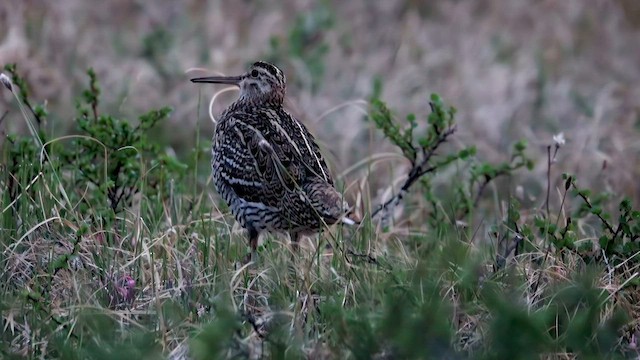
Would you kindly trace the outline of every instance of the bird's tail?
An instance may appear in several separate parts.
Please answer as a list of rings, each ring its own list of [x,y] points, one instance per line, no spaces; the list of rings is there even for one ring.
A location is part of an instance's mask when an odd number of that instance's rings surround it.
[[[337,191],[331,184],[323,181],[317,181],[306,184],[304,188],[311,204],[327,224],[333,224],[337,222],[341,222],[348,225],[355,225],[360,223],[352,217],[352,213],[348,204],[343,198],[342,194]]]
[[[343,201],[343,208],[344,210],[343,215],[340,220],[342,223],[351,226],[360,225],[361,221],[357,217],[353,210],[346,201]]]

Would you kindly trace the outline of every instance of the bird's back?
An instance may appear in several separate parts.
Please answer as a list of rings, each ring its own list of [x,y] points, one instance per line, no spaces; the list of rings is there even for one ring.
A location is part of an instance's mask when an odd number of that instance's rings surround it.
[[[324,223],[335,224],[343,210],[341,195],[334,189],[331,175],[314,138],[304,126],[280,106],[263,106],[257,107],[235,104],[223,113],[219,120],[214,137],[212,166],[216,189],[223,197],[242,226],[258,230],[295,231],[318,230]]]

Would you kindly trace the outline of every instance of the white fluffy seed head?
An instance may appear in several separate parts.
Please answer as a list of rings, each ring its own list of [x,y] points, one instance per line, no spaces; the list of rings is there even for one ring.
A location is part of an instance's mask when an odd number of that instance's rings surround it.
[[[13,88],[11,79],[6,75],[4,73],[0,73],[0,81],[9,91],[13,92]]]

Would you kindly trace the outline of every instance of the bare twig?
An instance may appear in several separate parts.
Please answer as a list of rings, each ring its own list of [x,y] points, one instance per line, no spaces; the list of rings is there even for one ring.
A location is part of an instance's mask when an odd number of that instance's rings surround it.
[[[258,324],[256,319],[254,315],[248,312],[242,311],[240,313],[241,320],[242,319],[248,322],[251,326],[254,331],[259,338],[268,341],[268,333],[263,333],[263,330],[260,329],[260,325]]]
[[[516,233],[512,239],[512,244],[505,246],[503,255],[498,252],[496,259],[495,266],[496,271],[503,268],[505,266],[507,257],[513,252],[515,251],[520,244],[524,239],[523,235]]]
[[[349,249],[348,254],[354,257],[360,258],[371,264],[380,265],[380,264],[376,258],[370,254],[363,254],[355,253],[353,250]]]
[[[550,214],[549,205],[550,199],[551,177],[551,163],[552,165],[551,156],[551,146],[547,146],[547,158],[548,162],[547,171],[547,187],[545,205],[546,211],[546,215],[547,219],[549,218]]]
[[[599,219],[602,222],[612,235],[617,235],[618,233],[613,227],[602,215],[598,213],[599,214],[595,214]],[[578,196],[580,196],[590,210],[592,210],[593,206],[587,197],[582,192],[578,191]],[[614,238],[611,240],[615,240],[615,236]],[[575,189],[575,184],[574,187]]]
[[[5,111],[1,117],[0,115],[0,124],[2,124],[2,123],[5,119],[7,116],[9,112],[7,111]]]
[[[402,200],[412,185],[424,175],[433,171],[437,168],[429,164],[430,161],[438,147],[448,139],[456,130],[455,124],[443,132],[439,134],[435,142],[428,148],[423,148],[420,162],[416,161],[409,172],[408,176],[397,194],[378,207],[370,216],[374,219],[379,218],[383,225],[388,219],[389,215],[396,206],[399,205]]]

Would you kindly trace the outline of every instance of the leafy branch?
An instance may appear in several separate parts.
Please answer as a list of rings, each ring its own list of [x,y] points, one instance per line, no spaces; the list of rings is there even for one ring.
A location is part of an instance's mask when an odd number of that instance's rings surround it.
[[[633,209],[631,200],[626,197],[620,201],[618,209],[618,220],[617,224],[612,221],[613,215],[609,212],[605,210],[605,203],[611,195],[605,193],[592,195],[591,190],[578,187],[574,176],[564,174],[567,186],[572,188],[574,195],[582,200],[582,204],[579,208],[576,216],[581,217],[590,214],[596,217],[600,222],[605,233],[599,237],[599,244],[605,256],[620,259],[626,259],[632,256],[640,250],[640,211]]]
[[[30,92],[26,82],[18,73],[16,64],[7,64],[4,68],[11,76],[12,83],[18,88],[19,92],[20,99],[22,102],[31,113],[34,117],[37,123],[39,128],[44,124],[44,120],[47,116],[47,114],[44,106],[39,104],[34,106],[29,99]]]
[[[441,98],[437,94],[432,94],[430,103],[431,112],[427,119],[427,128],[424,135],[416,138],[414,131],[418,126],[415,114],[408,114],[407,119],[409,126],[404,128],[394,120],[392,113],[382,101],[375,98],[372,102],[371,119],[375,124],[393,144],[399,147],[405,157],[409,160],[411,167],[405,180],[398,193],[377,208],[372,214],[372,218],[379,218],[383,225],[388,223],[391,212],[403,199],[412,186],[423,176],[447,165],[458,159],[467,157],[475,153],[474,148],[466,148],[455,154],[436,158],[436,150],[450,138],[456,131],[456,126],[454,122],[455,108],[445,106]]]

